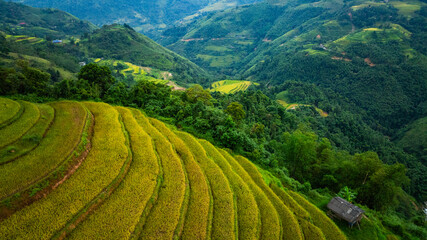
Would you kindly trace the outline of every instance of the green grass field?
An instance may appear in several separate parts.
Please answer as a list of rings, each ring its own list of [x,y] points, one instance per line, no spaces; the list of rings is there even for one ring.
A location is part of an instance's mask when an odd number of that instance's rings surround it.
[[[276,186],[280,181],[270,173],[260,168],[241,156],[234,156],[204,140],[198,139],[187,133],[175,130],[158,120],[146,117],[141,111],[122,107],[113,107],[104,103],[62,101],[45,104],[36,104],[0,99],[0,103],[11,106],[1,112],[4,122],[15,119],[0,130],[7,129],[27,119],[38,119],[23,135],[20,131],[10,132],[18,141],[12,143],[16,150],[13,161],[0,163],[0,194],[2,201],[0,207],[0,239],[211,239],[263,239],[268,240],[291,239],[346,239],[338,227],[320,210],[299,195]],[[24,108],[32,107],[38,111],[24,111],[20,114],[21,104]],[[29,144],[25,141],[34,136],[40,141]],[[6,153],[1,149],[0,154]]]

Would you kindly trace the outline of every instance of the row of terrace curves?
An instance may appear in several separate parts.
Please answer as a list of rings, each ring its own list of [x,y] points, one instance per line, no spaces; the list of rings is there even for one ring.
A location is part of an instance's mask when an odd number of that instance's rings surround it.
[[[114,107],[104,103],[64,101],[45,104],[37,104],[0,98],[0,200],[0,239],[203,239],[345,239],[344,235],[326,215],[298,194],[277,185],[268,186],[255,165],[245,158],[216,147],[207,141],[198,139],[187,133],[176,130],[155,119],[147,117],[139,110],[121,107]]]

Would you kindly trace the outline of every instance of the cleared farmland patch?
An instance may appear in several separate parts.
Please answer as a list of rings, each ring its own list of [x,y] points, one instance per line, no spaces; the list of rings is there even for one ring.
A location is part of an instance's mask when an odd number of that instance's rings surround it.
[[[56,115],[53,123],[50,129],[40,143],[34,150],[12,162],[0,166],[0,180],[3,184],[0,185],[0,199],[24,189],[42,179],[50,172],[61,165],[74,150],[79,143],[88,113],[80,103],[74,102],[58,102],[51,105],[55,110]]]
[[[289,191],[289,195],[299,204],[306,209],[309,213],[314,224],[316,226],[321,229],[326,239],[331,240],[345,240],[346,238],[344,234],[341,231],[325,213],[324,213],[304,198],[295,192]]]
[[[0,128],[7,125],[23,110],[21,106],[18,102],[5,98],[0,98]]]
[[[302,233],[297,220],[293,213],[291,212],[266,184],[263,179],[262,176],[254,165],[250,161],[245,158],[240,156],[236,156],[235,158],[243,168],[247,171],[254,181],[262,190],[270,200],[276,209],[278,213],[281,220],[281,223],[283,238],[290,239],[303,239]]]
[[[122,117],[125,127],[129,133],[131,150],[133,154],[131,166],[128,173],[121,184],[111,196],[93,213],[74,230],[70,235],[70,239],[94,239],[98,238],[111,239],[126,239],[130,237],[155,189],[159,167],[157,157],[155,154],[151,140],[147,133],[140,127],[129,110],[121,107],[116,107]]]
[[[88,203],[108,186],[119,173],[121,168],[128,157],[128,151],[125,144],[125,140],[117,111],[109,105],[101,103],[84,103],[93,114],[95,118],[94,133],[91,150],[85,160],[76,172],[66,181],[46,197],[19,211],[14,214],[0,223],[0,239],[31,239],[35,236],[41,239],[45,239],[50,238],[78,213]]]
[[[158,198],[147,217],[140,236],[141,239],[171,239],[177,236],[175,232],[181,217],[181,210],[185,195],[186,182],[185,177],[186,177],[180,159],[174,151],[169,141],[155,128],[151,125],[146,117],[138,110],[133,110],[133,114],[137,121],[153,140],[156,151],[161,161],[161,165],[163,170],[163,179],[161,187],[158,194]]]
[[[240,176],[235,173],[228,162],[216,149],[213,145],[206,141],[201,141],[201,144],[204,148],[210,158],[214,160],[217,165],[221,168],[224,174],[228,179],[234,193],[237,210],[238,239],[258,239],[259,222],[258,224],[259,212],[257,204],[255,199],[252,193],[247,185]]]
[[[236,235],[235,227],[235,214],[233,193],[227,179],[220,168],[207,156],[205,150],[196,138],[187,133],[179,132],[178,135],[187,145],[191,150],[199,165],[203,170],[209,182],[213,199],[213,207],[211,235],[211,239],[235,239]]]
[[[195,160],[193,155],[185,143],[175,134],[161,122],[151,118],[150,121],[162,134],[168,138],[170,142],[174,145],[175,149],[180,156],[186,170],[189,182],[189,199],[185,217],[184,225],[182,230],[181,239],[206,239],[208,232],[209,215],[210,205],[210,198],[209,187],[205,176],[202,170]]]
[[[40,118],[32,128],[27,132],[18,140],[7,147],[0,149],[0,164],[4,164],[8,162],[12,161],[22,155],[23,155],[37,147],[48,129],[54,118],[54,110],[51,106],[42,104],[44,105],[38,105],[40,112]]]
[[[256,83],[250,81],[232,80],[221,80],[223,81],[214,82],[211,86],[211,92],[219,92],[227,94],[230,94],[241,91],[246,91],[250,85],[258,85],[260,84]]]
[[[35,104],[27,102],[22,102],[23,108],[24,106],[24,111],[20,117],[9,125],[4,127],[5,128],[0,129],[0,149],[16,141],[30,129],[38,120],[40,116],[40,112],[38,108]]]
[[[259,239],[271,240],[272,239],[281,239],[281,232],[279,216],[276,210],[271,202],[265,194],[252,179],[248,173],[244,169],[236,160],[235,158],[225,151],[221,149],[219,149],[220,152],[229,163],[232,167],[235,172],[242,178],[248,186],[252,192],[254,196],[257,203],[261,218],[260,219],[261,224],[259,232]]]

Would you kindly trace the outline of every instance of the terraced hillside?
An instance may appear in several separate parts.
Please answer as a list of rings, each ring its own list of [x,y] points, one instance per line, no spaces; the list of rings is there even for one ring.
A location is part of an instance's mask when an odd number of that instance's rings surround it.
[[[252,85],[258,86],[260,84],[249,81],[231,80],[221,80],[223,81],[218,81],[211,84],[211,92],[219,92],[227,94],[230,94],[235,93],[240,91],[244,91],[246,90]]]
[[[173,129],[158,120],[147,117],[139,110],[113,106],[103,103],[63,101],[44,104],[37,104],[0,98],[0,183],[0,239],[220,239],[346,239],[344,235],[327,216],[297,193],[275,185],[269,186],[265,183],[257,167],[247,159],[232,154],[192,135]]]

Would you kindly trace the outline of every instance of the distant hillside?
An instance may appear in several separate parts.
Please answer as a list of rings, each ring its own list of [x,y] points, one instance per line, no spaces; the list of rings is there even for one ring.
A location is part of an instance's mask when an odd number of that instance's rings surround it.
[[[291,80],[313,83],[337,92],[348,98],[357,105],[365,109],[371,118],[378,120],[380,124],[373,127],[389,135],[393,134],[413,118],[418,118],[419,105],[427,100],[427,49],[424,42],[427,37],[427,3],[420,1],[365,1],[361,0],[345,1],[340,0],[304,1],[282,0],[239,7],[207,16],[200,20],[188,25],[175,27],[164,32],[162,43],[215,74],[225,74],[237,79],[253,80],[273,86]]]
[[[400,137],[397,142],[399,146],[400,146],[406,151],[414,154],[420,158],[423,164],[427,165],[427,117],[424,117],[417,120],[405,128],[403,130]]]
[[[173,72],[175,80],[188,83],[195,82],[204,83],[208,77],[207,73],[195,64],[173,52],[161,46],[142,34],[136,32],[132,28],[116,24],[105,26],[82,39],[79,44],[85,51],[89,57],[111,59],[127,61],[137,65],[155,68],[160,70]]]
[[[121,107],[114,107],[103,103],[66,101],[37,104],[0,98],[0,104],[5,107],[0,109],[0,179],[0,239],[32,238],[36,236],[42,238],[96,239],[100,237],[108,239],[150,238],[154,236],[159,239],[266,239],[273,240],[286,239],[301,240],[308,236],[321,240],[346,240],[345,236],[328,216],[296,192],[283,188],[279,180],[241,156],[237,156],[214,146],[206,140],[198,139],[187,133],[171,129],[160,121],[147,117],[139,110]]]
[[[117,23],[126,23],[132,26],[138,31],[146,33],[151,31],[154,35],[158,29],[164,29],[168,25],[172,24],[181,19],[186,18],[190,20],[195,17],[206,12],[225,9],[234,6],[256,2],[261,0],[167,0],[160,1],[146,0],[49,0],[45,1],[31,0],[15,0],[13,1],[24,3],[36,7],[42,7],[57,8],[71,13],[80,18],[88,20],[98,25]]]
[[[39,37],[49,38],[50,39],[61,38],[67,35],[78,36],[82,35],[82,34],[91,32],[97,27],[87,21],[83,21],[63,11],[52,9],[42,9],[30,7],[21,4],[17,4],[0,0],[0,19],[1,29],[7,33],[13,35],[29,35]]]
[[[0,66],[13,66],[15,60],[22,59],[29,61],[32,66],[48,71],[52,75],[61,75],[55,79],[74,78],[73,74],[77,73],[80,69],[79,62],[87,63],[94,59],[99,58],[124,61],[140,66],[149,68],[159,71],[168,71],[172,75],[168,77],[182,83],[205,83],[209,77],[206,72],[188,60],[157,44],[146,36],[136,32],[128,25],[122,26],[117,24],[104,27],[100,29],[90,23],[81,20],[67,13],[52,9],[41,9],[30,7],[20,4],[0,1],[2,15],[0,17],[0,51],[7,53],[0,55]],[[55,39],[59,39],[58,43],[51,42]]]

